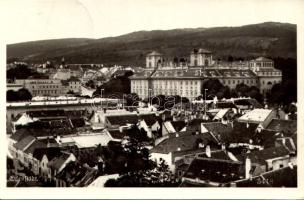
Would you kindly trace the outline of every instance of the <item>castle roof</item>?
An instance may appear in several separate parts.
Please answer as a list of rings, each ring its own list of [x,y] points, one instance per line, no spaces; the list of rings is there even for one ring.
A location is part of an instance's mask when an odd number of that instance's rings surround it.
[[[156,51],[153,51],[146,56],[161,56],[162,54]]]

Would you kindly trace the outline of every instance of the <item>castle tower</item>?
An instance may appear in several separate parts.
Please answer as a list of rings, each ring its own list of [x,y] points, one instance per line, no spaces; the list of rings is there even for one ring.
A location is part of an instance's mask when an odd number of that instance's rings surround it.
[[[193,67],[199,67],[197,66],[203,67],[207,67],[213,64],[212,53],[212,52],[205,49],[199,48],[201,49],[195,49],[191,52],[190,57],[190,66]]]
[[[163,61],[163,57],[162,54],[159,53],[155,51],[154,51],[150,53],[146,56],[146,68],[148,68],[152,69],[158,66],[158,67],[162,66]]]

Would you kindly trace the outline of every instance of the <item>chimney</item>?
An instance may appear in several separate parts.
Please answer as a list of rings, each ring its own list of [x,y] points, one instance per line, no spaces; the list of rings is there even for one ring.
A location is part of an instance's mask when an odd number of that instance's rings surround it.
[[[211,152],[210,147],[211,146],[207,145],[205,150],[206,152],[207,157],[210,158],[211,156]]]
[[[249,157],[246,157],[245,164],[245,178],[247,179],[251,177],[251,161]]]
[[[221,149],[223,150],[227,149],[226,148],[225,144],[221,144]]]
[[[179,137],[179,135],[180,134],[176,133],[176,137]]]

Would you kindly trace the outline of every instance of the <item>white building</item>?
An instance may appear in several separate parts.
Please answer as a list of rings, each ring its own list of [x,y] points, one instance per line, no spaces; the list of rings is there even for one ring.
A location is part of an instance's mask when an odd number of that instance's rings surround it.
[[[167,96],[174,95],[178,95],[192,100],[201,94],[203,83],[209,79],[218,79],[224,86],[228,86],[230,89],[234,89],[238,84],[243,83],[249,86],[255,86],[259,88],[261,93],[265,94],[270,91],[270,90],[274,84],[281,82],[282,78],[282,74],[281,71],[274,68],[273,61],[269,59],[261,57],[247,63],[248,67],[243,68],[230,66],[229,68],[225,68],[221,67],[213,61],[212,52],[202,49],[191,51],[190,58],[190,63],[185,65],[171,65],[164,61],[163,55],[154,51],[146,56],[146,69],[140,72],[134,74],[131,78],[131,92],[138,94],[140,98],[146,98],[150,96],[158,95],[162,94]]]

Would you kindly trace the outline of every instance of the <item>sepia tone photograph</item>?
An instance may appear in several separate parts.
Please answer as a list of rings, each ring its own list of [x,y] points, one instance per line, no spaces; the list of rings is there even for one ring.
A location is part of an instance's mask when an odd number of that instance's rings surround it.
[[[244,1],[211,1],[203,0],[109,1],[72,1],[30,0],[25,2],[5,1],[0,3],[14,18],[5,25],[9,28],[5,36],[6,84],[6,184],[6,188],[55,188],[59,187],[94,188],[119,188],[126,187],[171,188],[189,187],[204,188],[216,187],[247,188],[297,188],[299,179],[297,163],[298,145],[297,127],[298,109],[297,58],[298,9],[291,13],[300,1]],[[284,8],[287,15],[279,15]]]

